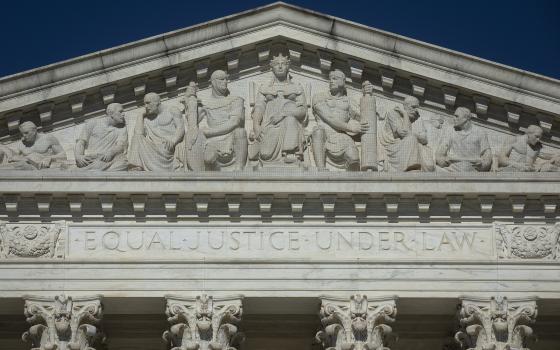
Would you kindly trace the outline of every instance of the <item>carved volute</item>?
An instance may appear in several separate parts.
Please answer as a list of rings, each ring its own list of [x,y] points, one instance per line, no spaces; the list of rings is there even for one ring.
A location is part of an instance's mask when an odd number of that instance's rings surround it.
[[[473,298],[464,298],[458,313],[461,328],[455,335],[456,340],[462,345],[463,349],[474,350],[508,350],[512,349],[528,350],[528,343],[534,334],[530,325],[536,321],[537,311],[536,298],[515,299],[509,300],[505,297],[501,298],[493,297],[489,299]]]
[[[349,300],[333,298],[321,298],[321,308],[319,315],[324,329],[317,333],[316,340],[322,344],[325,349],[330,350],[385,350],[393,339],[392,328],[387,324],[394,322],[397,312],[395,298],[380,298],[369,300],[366,295],[358,294],[351,296]]]
[[[53,298],[30,296],[24,296],[25,304],[24,314],[31,328],[23,334],[22,339],[32,344],[32,350],[98,350],[103,349],[105,337],[100,327],[102,313],[101,296],[75,298],[60,295]]]
[[[176,350],[236,350],[238,345],[243,341],[243,334],[238,331],[238,326],[241,320],[242,312],[241,297],[216,299],[211,296],[202,295],[195,298],[185,298],[173,296],[167,296],[166,314],[171,325],[169,330],[164,332],[163,337],[167,344],[169,349]]]

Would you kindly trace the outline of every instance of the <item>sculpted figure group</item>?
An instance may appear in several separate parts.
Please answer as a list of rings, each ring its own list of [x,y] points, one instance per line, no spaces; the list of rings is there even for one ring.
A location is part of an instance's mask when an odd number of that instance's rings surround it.
[[[210,96],[199,99],[196,83],[189,84],[182,100],[184,110],[176,106],[165,106],[157,93],[147,93],[144,98],[144,108],[135,121],[132,135],[129,140],[123,106],[117,103],[109,104],[104,117],[86,121],[74,146],[75,165],[70,163],[61,144],[53,135],[38,133],[35,123],[27,121],[20,125],[21,140],[9,147],[0,146],[0,168],[26,170],[79,168],[84,170],[113,171],[135,170],[140,171],[207,171],[244,170],[251,163],[255,169],[270,167],[308,167],[311,156],[318,171],[336,168],[352,171],[381,169],[388,172],[485,172],[489,171],[512,172],[545,172],[560,171],[560,154],[555,155],[542,151],[541,138],[544,130],[532,124],[524,135],[511,137],[493,154],[486,133],[473,124],[470,109],[458,106],[453,117],[453,124],[435,145],[428,137],[429,124],[420,115],[418,98],[410,96],[405,97],[402,106],[397,106],[387,111],[377,130],[377,113],[372,84],[366,81],[362,86],[362,100],[354,101],[347,95],[345,74],[337,69],[329,73],[329,89],[314,94],[310,104],[315,124],[310,133],[305,133],[309,122],[307,97],[304,88],[290,76],[290,59],[280,54],[271,60],[272,79],[258,87],[251,116],[253,125],[248,134],[245,125],[245,101],[241,97],[230,94],[227,74],[219,69],[210,76]],[[384,156],[382,160],[377,159],[377,143]]]

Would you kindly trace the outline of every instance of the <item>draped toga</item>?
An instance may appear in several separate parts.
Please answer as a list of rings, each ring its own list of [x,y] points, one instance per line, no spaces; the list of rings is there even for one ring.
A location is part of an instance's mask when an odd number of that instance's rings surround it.
[[[125,153],[128,143],[128,135],[126,126],[118,127],[107,125],[103,119],[87,121],[78,139],[84,141],[85,145],[85,155],[94,158],[93,162],[81,169],[87,170],[116,171],[122,171],[127,170],[128,164]],[[123,145],[123,151],[119,153],[110,161],[106,162],[100,158],[112,149],[118,145]]]
[[[164,108],[157,116],[152,118],[144,117],[144,124],[143,135],[134,134],[131,141],[131,145],[128,159],[130,165],[140,167],[147,171],[173,171],[177,165],[174,159],[175,150],[166,150],[165,141],[170,141],[174,139],[177,129],[173,121],[174,117],[173,111],[169,108]],[[178,127],[184,127],[183,124]]]

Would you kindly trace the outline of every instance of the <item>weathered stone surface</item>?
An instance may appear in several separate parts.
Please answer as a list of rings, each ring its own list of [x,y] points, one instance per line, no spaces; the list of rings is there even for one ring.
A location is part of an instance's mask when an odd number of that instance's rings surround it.
[[[358,350],[379,349],[389,349],[389,344],[396,338],[392,332],[392,328],[388,324],[394,322],[397,314],[396,297],[368,299],[366,295],[356,294],[350,297],[349,301],[337,298],[322,297],[320,314],[321,324],[325,328],[317,333],[316,338],[326,350],[341,350],[354,349]]]
[[[182,141],[185,133],[185,128],[184,121],[179,110],[173,107],[166,107],[162,105],[160,97],[154,93],[149,93],[144,97],[145,109],[138,116],[134,128],[134,133],[131,142],[130,152],[128,157],[130,166],[136,170],[153,171],[172,171],[182,166],[181,161],[175,156],[177,144]]]
[[[190,350],[194,349],[207,350],[236,350],[244,337],[242,333],[238,332],[238,328],[242,315],[242,297],[216,298],[206,295],[201,295],[194,299],[175,296],[166,296],[166,315],[171,326],[169,330],[164,332],[163,338],[167,343],[170,350]]]
[[[186,107],[187,130],[185,142],[186,146],[187,161],[189,169],[198,171],[209,170],[220,170],[224,169],[243,170],[247,161],[247,152],[248,144],[247,135],[244,125],[245,112],[243,99],[239,97],[230,95],[227,85],[228,76],[224,71],[218,70],[211,74],[211,96],[205,99],[199,108],[195,90],[187,90],[184,103]]]
[[[103,118],[86,122],[77,140],[74,152],[77,166],[85,170],[114,171],[123,171],[128,169],[128,163],[126,157],[126,152],[128,148],[128,135],[122,105],[115,103],[110,103],[106,110],[107,115]]]
[[[560,259],[560,224],[551,225],[547,226],[543,225],[508,225],[498,224],[496,227],[497,233],[496,237],[497,241],[498,256],[503,259],[513,258],[528,259]]]
[[[30,120],[19,125],[19,130],[22,136],[21,140],[17,142],[11,147],[6,147],[0,148],[0,164],[1,162],[0,171],[4,169],[29,170],[38,170],[50,168],[61,168],[66,166],[65,161],[67,157],[58,139],[52,135],[48,134],[38,133],[36,125]]]
[[[25,304],[24,313],[27,321],[31,326],[29,330],[22,335],[22,340],[32,343],[32,350],[91,350],[102,349],[105,337],[100,327],[102,313],[101,296],[85,297],[78,297],[74,298],[63,295],[59,295],[52,298],[33,296],[24,296]]]
[[[0,241],[1,255],[4,258],[54,258],[59,259],[64,258],[65,246],[65,226],[61,223],[10,223],[0,222],[0,233],[1,243]]]
[[[489,349],[504,350],[513,349],[528,350],[527,344],[533,335],[533,329],[529,326],[535,322],[537,315],[536,298],[514,299],[510,300],[506,297],[485,299],[464,297],[461,302],[461,308],[458,313],[461,329],[455,337],[465,350],[482,350]]]
[[[304,144],[304,136],[303,127],[308,124],[306,96],[302,85],[293,81],[289,71],[290,67],[290,59],[280,54],[271,60],[270,64],[273,74],[272,80],[267,84],[260,85],[258,89],[254,108],[252,113],[253,125],[253,131],[249,139],[254,142],[250,145],[249,155],[250,159],[259,161],[259,166],[277,166],[292,165],[299,166],[303,160]]]

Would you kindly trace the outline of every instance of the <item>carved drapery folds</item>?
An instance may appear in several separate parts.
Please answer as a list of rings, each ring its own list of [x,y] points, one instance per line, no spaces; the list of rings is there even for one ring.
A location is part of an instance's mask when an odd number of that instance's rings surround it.
[[[25,304],[24,313],[27,321],[31,326],[22,336],[23,340],[32,344],[31,350],[99,350],[103,348],[105,337],[100,327],[102,312],[101,296],[73,298],[62,295],[52,298],[29,296],[24,296]]]
[[[38,224],[24,223],[4,223],[0,222],[0,256],[6,258],[63,258],[64,254],[63,233],[63,225],[60,223],[42,223]]]
[[[497,298],[493,297],[489,299],[475,298],[463,298],[458,316],[461,328],[456,334],[455,338],[465,350],[528,350],[527,346],[533,335],[533,330],[529,325],[535,322],[537,315],[536,298],[515,299]]]
[[[558,259],[560,256],[560,246],[559,242],[560,236],[560,224],[556,224],[552,226],[540,225],[508,225],[498,224],[496,227],[496,236],[498,257],[502,259]]]
[[[164,332],[163,337],[171,350],[236,350],[238,345],[242,342],[244,337],[242,333],[238,332],[238,325],[241,320],[242,312],[242,297],[236,297],[215,299],[211,296],[202,295],[195,298],[185,298],[174,296],[166,296],[166,314],[171,325],[169,330]]]
[[[356,294],[347,299],[329,298],[321,298],[321,309],[319,315],[324,329],[317,333],[316,340],[322,344],[326,350],[388,350],[388,345],[393,339],[392,328],[387,324],[394,322],[397,313],[395,297],[386,298],[368,299],[366,295]]]

